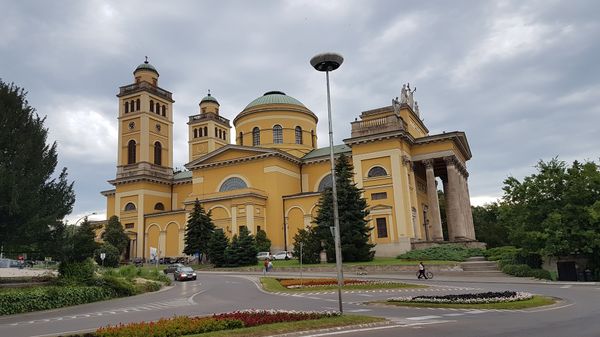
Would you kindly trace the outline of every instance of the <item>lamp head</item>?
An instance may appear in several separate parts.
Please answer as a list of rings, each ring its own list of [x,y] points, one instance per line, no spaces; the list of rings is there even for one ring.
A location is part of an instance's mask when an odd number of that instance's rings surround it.
[[[334,53],[323,53],[315,56],[310,60],[310,64],[318,71],[331,71],[335,70],[340,67],[344,60],[342,56],[338,54]]]

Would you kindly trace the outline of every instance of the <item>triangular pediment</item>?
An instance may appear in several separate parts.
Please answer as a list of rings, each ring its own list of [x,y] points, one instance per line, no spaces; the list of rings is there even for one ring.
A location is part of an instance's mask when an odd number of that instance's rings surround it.
[[[188,170],[192,170],[199,167],[218,163],[231,162],[261,158],[262,157],[271,155],[284,157],[289,160],[298,160],[298,159],[288,154],[278,150],[264,148],[235,145],[230,144],[209,153],[192,161],[185,165]]]

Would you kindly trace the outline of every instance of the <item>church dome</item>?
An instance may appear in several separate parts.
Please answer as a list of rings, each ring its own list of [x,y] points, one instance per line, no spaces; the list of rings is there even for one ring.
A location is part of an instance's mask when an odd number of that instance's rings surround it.
[[[305,107],[301,102],[294,98],[285,94],[284,92],[280,91],[268,91],[264,95],[257,98],[248,104],[244,109],[245,110],[259,105],[274,104],[286,104],[297,105],[303,107]]]
[[[135,69],[134,74],[138,71],[144,70],[153,72],[159,75],[159,74],[155,67],[152,65],[146,60],[145,62],[141,64]]]
[[[217,105],[221,105],[219,103],[215,97],[211,96],[210,91],[200,102],[200,103],[207,102],[213,102],[217,104]]]

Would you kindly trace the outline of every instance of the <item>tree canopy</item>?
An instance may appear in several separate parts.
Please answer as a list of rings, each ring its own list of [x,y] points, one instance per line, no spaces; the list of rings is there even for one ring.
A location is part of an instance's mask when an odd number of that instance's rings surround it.
[[[540,161],[536,166],[537,172],[520,181],[511,176],[504,183],[504,195],[499,212],[499,220],[507,226],[510,240],[518,246],[543,255],[561,256],[574,254],[590,257],[596,266],[600,266],[600,196],[600,171],[598,165],[593,162],[580,163],[576,160],[569,168],[566,163],[555,158],[548,162]]]
[[[71,212],[75,199],[73,184],[67,181],[67,172],[65,167],[55,176],[55,169],[58,161],[56,143],[47,144],[48,129],[44,127],[45,119],[38,116],[34,108],[30,106],[26,99],[26,91],[12,84],[7,84],[0,80],[0,129],[4,132],[0,133],[0,239],[6,250],[36,252],[51,244],[55,229],[65,230],[61,220]]]
[[[124,229],[117,216],[113,215],[109,219],[102,235],[102,240],[110,244],[117,249],[119,253],[118,255],[122,254],[127,247],[129,239]]]
[[[369,243],[370,234],[373,228],[369,226],[366,218],[369,213],[367,209],[367,202],[361,195],[361,190],[356,187],[352,180],[353,174],[353,168],[347,156],[342,154],[337,159],[335,168],[336,172],[336,181],[342,254],[343,261],[347,262],[358,261],[369,261],[373,259],[374,253],[373,249],[374,244]],[[315,221],[318,226],[316,230],[319,238],[324,241],[328,261],[335,261],[335,251],[334,240],[329,227],[334,227],[332,194],[332,188],[327,188],[322,193],[318,203],[319,209]]]

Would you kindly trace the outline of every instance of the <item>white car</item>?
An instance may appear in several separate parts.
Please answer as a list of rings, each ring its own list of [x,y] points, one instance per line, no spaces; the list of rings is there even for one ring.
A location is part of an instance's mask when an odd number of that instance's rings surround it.
[[[271,256],[270,252],[258,252],[257,257],[258,260],[264,260],[270,258]]]
[[[292,256],[291,252],[285,251],[281,251],[272,255],[272,259],[277,260],[288,260],[292,258]]]

